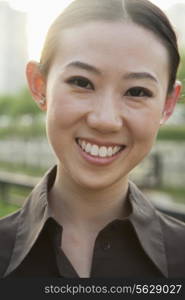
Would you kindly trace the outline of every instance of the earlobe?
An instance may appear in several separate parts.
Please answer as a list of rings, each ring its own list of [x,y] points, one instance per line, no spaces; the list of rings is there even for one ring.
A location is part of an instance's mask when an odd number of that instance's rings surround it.
[[[161,120],[160,121],[160,125],[163,125],[169,118],[172,115],[175,108],[177,102],[180,96],[180,92],[181,92],[182,85],[180,81],[176,81],[174,85],[173,91],[167,96],[164,107]]]
[[[47,108],[46,97],[45,99],[46,86],[45,79],[43,75],[40,70],[39,65],[37,62],[31,61],[27,64],[26,69],[26,75],[29,88],[31,93],[34,100],[40,108],[41,110],[45,111]]]

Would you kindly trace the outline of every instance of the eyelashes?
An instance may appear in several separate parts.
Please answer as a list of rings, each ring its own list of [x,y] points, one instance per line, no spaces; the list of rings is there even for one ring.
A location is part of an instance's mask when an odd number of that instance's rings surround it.
[[[81,90],[95,90],[95,88],[92,82],[88,79],[84,77],[80,76],[74,76],[64,81],[68,84],[75,87],[80,89]],[[124,95],[125,96],[132,98],[150,98],[154,96],[152,91],[147,88],[138,86],[136,86],[128,89]]]
[[[94,86],[87,78],[83,77],[75,77],[77,76],[73,77],[67,80],[67,81],[65,82],[69,84],[83,89],[94,90]]]
[[[126,93],[127,96],[132,97],[153,97],[153,94],[149,89],[141,87],[132,87],[134,88],[130,88]]]

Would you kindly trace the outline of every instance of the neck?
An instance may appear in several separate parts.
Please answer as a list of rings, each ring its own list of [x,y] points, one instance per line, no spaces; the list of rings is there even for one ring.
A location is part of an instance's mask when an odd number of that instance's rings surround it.
[[[65,176],[61,176],[57,170],[57,174],[55,182],[50,192],[49,197],[49,203],[52,215],[61,225],[75,226],[75,228],[84,228],[88,229],[92,231],[97,231],[104,227],[108,223],[116,219],[126,217],[129,213],[130,210],[128,201],[126,201],[128,189],[128,180],[126,179],[116,183],[110,187],[103,189],[96,190],[92,189],[84,189],[84,187],[78,185],[73,182],[73,185],[69,179]]]

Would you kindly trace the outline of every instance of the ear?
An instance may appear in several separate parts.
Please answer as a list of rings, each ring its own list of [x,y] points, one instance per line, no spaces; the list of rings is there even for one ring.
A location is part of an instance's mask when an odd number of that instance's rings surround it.
[[[31,61],[27,64],[26,69],[26,75],[29,88],[31,93],[34,100],[42,111],[46,111],[47,110],[46,93],[46,80],[41,71],[37,62]]]
[[[176,81],[174,85],[173,90],[167,97],[165,103],[162,115],[162,118],[160,122],[160,125],[163,125],[168,119],[172,114],[175,108],[177,102],[179,98],[182,86],[181,82],[180,81]]]

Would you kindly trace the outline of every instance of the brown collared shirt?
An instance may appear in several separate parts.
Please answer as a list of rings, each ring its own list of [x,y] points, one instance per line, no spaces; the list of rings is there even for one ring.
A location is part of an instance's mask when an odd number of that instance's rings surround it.
[[[143,195],[134,184],[130,182],[129,187],[128,202],[129,200],[133,211],[128,218],[121,220],[117,219],[105,226],[99,233],[95,241],[90,278],[148,278],[185,278],[185,224],[170,217],[164,215],[156,210],[152,205]],[[0,278],[9,277],[52,277],[75,278],[79,277],[77,273],[61,248],[62,227],[51,217],[48,207],[48,192],[54,182],[56,174],[56,167],[49,172],[32,192],[22,209],[14,214],[0,220]]]

